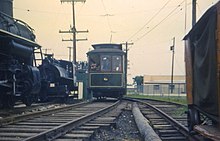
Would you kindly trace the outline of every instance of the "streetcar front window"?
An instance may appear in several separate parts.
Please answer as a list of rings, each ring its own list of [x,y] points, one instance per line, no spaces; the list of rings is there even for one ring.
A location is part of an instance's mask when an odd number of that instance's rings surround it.
[[[98,59],[100,59],[98,54],[92,54],[94,55],[90,55],[89,61],[90,67],[89,66],[90,70],[91,71],[99,71],[100,69],[100,60]]]
[[[122,67],[121,56],[112,56],[112,70],[115,71],[121,71],[122,69],[122,68],[121,65]]]
[[[111,56],[109,55],[102,55],[101,58],[101,71],[111,71]]]

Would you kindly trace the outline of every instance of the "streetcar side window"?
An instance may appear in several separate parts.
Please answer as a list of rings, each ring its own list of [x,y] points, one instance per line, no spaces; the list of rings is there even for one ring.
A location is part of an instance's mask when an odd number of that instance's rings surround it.
[[[101,71],[111,71],[111,56],[109,55],[102,55],[101,58]]]
[[[99,61],[100,58],[98,54],[92,54],[94,55],[90,55],[89,61],[90,71],[100,71],[100,59]]]
[[[112,71],[118,71],[116,72],[121,71],[122,71],[122,67],[121,56],[112,56]]]

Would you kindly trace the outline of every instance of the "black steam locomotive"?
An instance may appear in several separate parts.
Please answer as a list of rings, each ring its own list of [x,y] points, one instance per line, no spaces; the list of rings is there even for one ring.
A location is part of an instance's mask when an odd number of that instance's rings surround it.
[[[88,70],[89,78],[88,91],[93,97],[100,98],[108,97],[117,98],[121,98],[126,92],[126,78],[125,71],[126,73],[125,67],[126,63],[125,58],[125,53],[122,49],[122,45],[120,44],[97,44],[91,46],[95,49],[87,53],[89,66]]]
[[[39,99],[42,101],[47,101],[47,100],[56,98],[57,99],[58,97],[64,101],[69,101],[67,100],[71,97],[75,97],[73,92],[72,94],[72,92],[77,91],[76,83],[75,68],[76,68],[74,64],[72,62],[63,60],[57,60],[53,58],[53,54],[46,54],[47,57],[42,61],[42,64],[38,67],[40,71],[41,77],[41,91],[39,95]]]
[[[68,97],[71,91],[76,89],[75,78],[74,66],[71,62],[59,60],[59,61],[51,57],[46,57],[43,61],[42,57],[41,46],[35,42],[35,36],[32,29],[25,23],[17,19],[14,19],[12,13],[12,0],[0,0],[0,107],[13,107],[16,101],[21,101],[28,106],[39,99],[46,100],[51,97]],[[38,62],[36,61],[42,61],[42,64],[37,68]]]

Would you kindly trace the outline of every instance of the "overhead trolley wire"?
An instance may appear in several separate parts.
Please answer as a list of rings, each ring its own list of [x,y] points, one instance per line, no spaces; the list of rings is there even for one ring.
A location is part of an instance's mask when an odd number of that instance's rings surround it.
[[[132,39],[132,38],[145,28],[158,14],[159,16],[159,14],[167,5],[171,0],[169,0],[162,6],[164,7],[161,7],[157,13],[156,12],[154,16],[153,14],[153,16],[149,21],[148,20],[146,24],[143,25],[145,26],[143,26],[136,32],[131,36],[127,39],[129,40]]]
[[[137,42],[138,41],[147,35],[151,32],[162,23],[170,17],[168,16],[171,16],[182,4],[186,1],[184,0],[177,6],[165,17],[157,24],[150,30],[144,34],[140,37],[133,41],[133,42]]]
[[[71,14],[69,13],[61,12],[47,11],[40,10],[28,9],[21,8],[17,7],[13,7],[13,9],[22,11],[31,12],[39,13],[48,14],[62,14],[66,15],[67,14]]]
[[[106,7],[103,1],[104,0],[101,0],[102,4],[106,14],[104,16],[108,17],[107,18],[108,25],[110,30],[110,32],[112,32],[112,28],[110,24],[109,16],[113,16],[109,14],[108,13]],[[103,15],[102,14],[102,16],[103,16]]]

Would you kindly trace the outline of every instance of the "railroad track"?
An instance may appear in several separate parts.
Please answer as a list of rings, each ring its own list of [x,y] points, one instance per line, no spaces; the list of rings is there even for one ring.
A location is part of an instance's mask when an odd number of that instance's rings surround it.
[[[21,140],[26,141],[35,141],[52,140],[61,141],[59,140],[66,141],[76,139],[80,139],[82,140],[89,139],[95,130],[101,127],[106,127],[110,125],[114,124],[114,120],[116,117],[107,115],[104,117],[100,116],[115,108],[120,103],[119,101],[113,102],[107,101],[109,102],[99,102],[85,103],[78,105],[69,106],[65,108],[57,108],[54,110],[50,109],[49,111],[41,113],[36,113],[33,115],[29,115],[24,118],[19,117],[11,119],[4,119],[0,120],[0,141],[17,141]]]
[[[187,112],[187,106],[182,104],[177,104],[177,103],[161,101],[153,100],[144,99],[143,101],[142,99],[142,101],[150,104],[159,109],[174,119],[182,125],[186,127],[188,126],[187,123],[187,115],[186,110]]]
[[[136,102],[137,102],[141,112],[144,116],[149,122],[149,123],[152,127],[156,133],[160,137],[162,141],[197,141],[201,139],[196,136],[194,136],[189,134],[188,132],[187,125],[187,116],[183,109],[181,109],[185,107],[180,105],[166,102],[157,101],[145,100],[141,100],[131,99]]]
[[[61,107],[66,105],[67,104],[57,103],[52,102],[48,102],[46,103],[35,103],[31,105],[33,106],[28,106],[28,107],[23,104],[17,104],[17,105],[13,107],[15,108],[7,109],[0,109],[0,119],[12,116],[21,115],[23,115],[27,113],[31,113],[32,112],[45,110],[50,109],[57,107]]]

